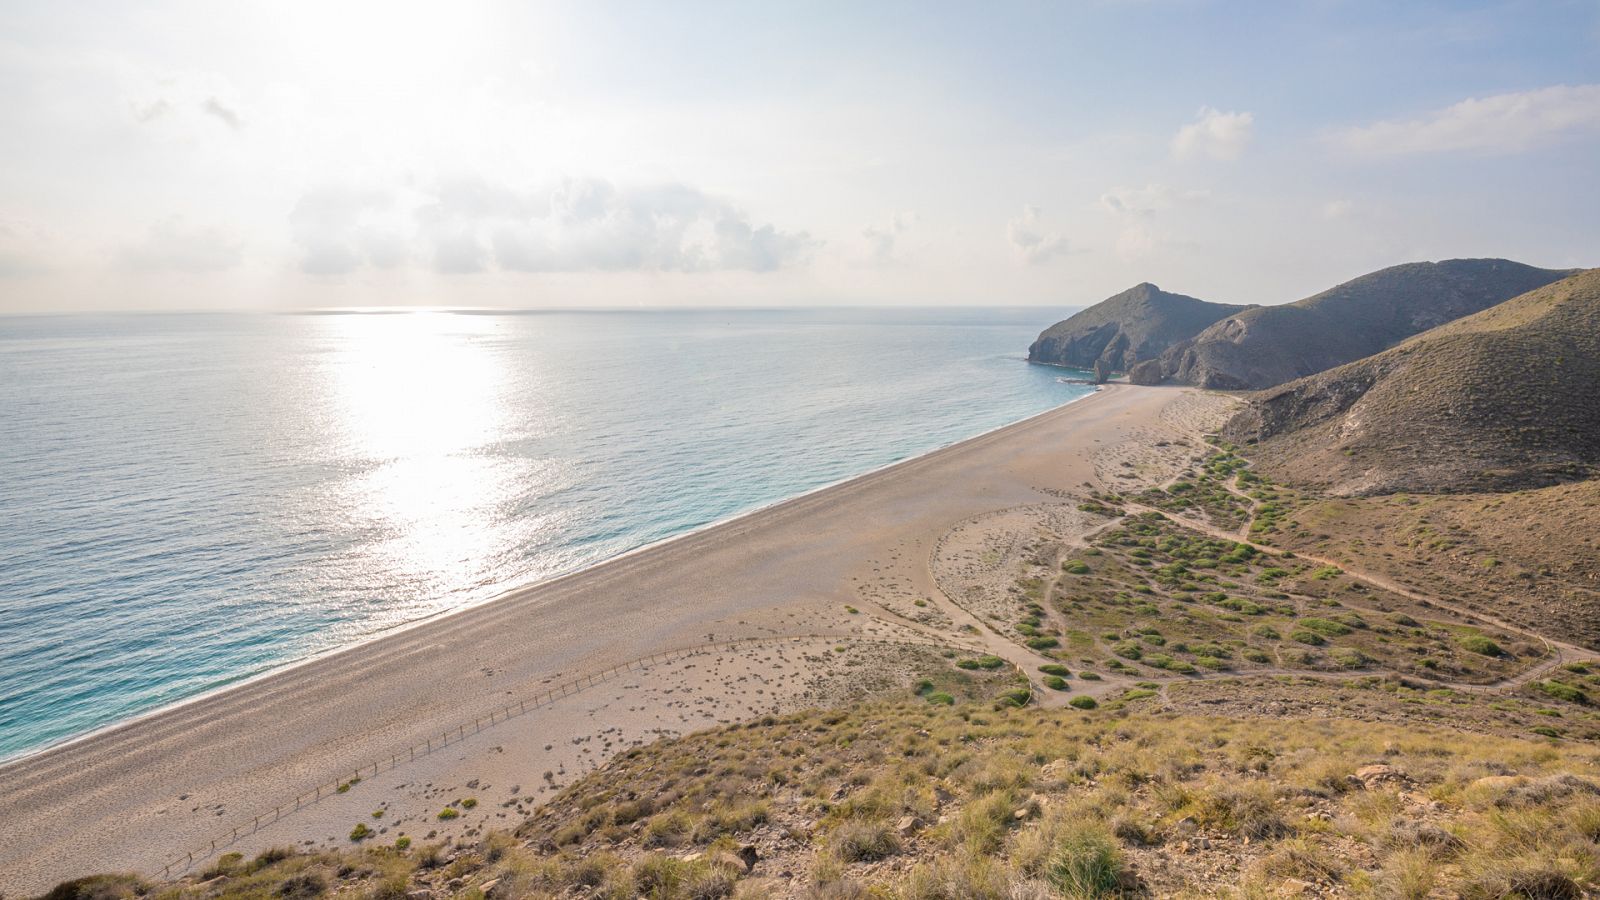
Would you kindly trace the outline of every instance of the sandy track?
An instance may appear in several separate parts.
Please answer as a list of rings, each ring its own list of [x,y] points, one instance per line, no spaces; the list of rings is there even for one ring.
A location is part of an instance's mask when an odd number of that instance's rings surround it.
[[[8,765],[0,771],[0,892],[27,893],[93,869],[159,870],[172,854],[206,842],[221,829],[353,768],[559,681],[665,648],[706,639],[810,633],[894,637],[894,623],[845,611],[876,560],[926,560],[933,543],[955,523],[991,511],[1055,498],[1093,479],[1095,453],[1147,429],[1180,390],[1118,386],[1044,415],[765,510],[306,663]],[[656,733],[737,717],[769,705],[770,697],[744,696],[728,684],[753,685],[760,669],[747,659],[737,676],[708,667],[672,671],[675,688],[694,695],[693,716],[663,723],[659,702],[613,696],[602,713],[591,708],[535,717],[502,735],[463,748],[448,767],[436,759],[413,796],[441,797],[492,758],[501,780],[538,784],[565,747],[582,746],[610,728],[615,748]],[[305,822],[312,835],[343,834],[353,822]],[[606,753],[591,752],[587,764],[603,762]]]

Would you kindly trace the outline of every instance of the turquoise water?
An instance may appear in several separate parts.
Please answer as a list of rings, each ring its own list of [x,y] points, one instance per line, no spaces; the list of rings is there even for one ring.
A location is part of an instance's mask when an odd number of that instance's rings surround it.
[[[1058,315],[1040,309],[258,315],[0,318],[0,757],[36,748],[443,610],[457,608],[1043,411],[1088,392],[1022,360],[1027,344]]]

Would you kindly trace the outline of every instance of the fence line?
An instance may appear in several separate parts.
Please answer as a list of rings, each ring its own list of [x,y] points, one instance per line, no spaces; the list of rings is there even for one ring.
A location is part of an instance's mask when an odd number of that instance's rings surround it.
[[[160,871],[164,880],[183,873],[223,849],[281,820],[285,815],[348,791],[354,784],[441,749],[458,744],[488,728],[633,671],[713,651],[724,651],[743,645],[780,642],[797,643],[809,640],[851,641],[855,643],[921,646],[958,649],[980,654],[985,649],[947,641],[896,640],[810,633],[798,635],[740,638],[707,642],[638,657],[597,673],[577,677],[514,702],[493,709],[487,714],[443,731],[437,739],[431,736],[406,748],[357,766],[350,774],[322,783],[229,830],[225,835],[168,862]],[[1031,702],[1033,688],[1028,678]],[[1019,665],[1017,671],[1027,677]]]

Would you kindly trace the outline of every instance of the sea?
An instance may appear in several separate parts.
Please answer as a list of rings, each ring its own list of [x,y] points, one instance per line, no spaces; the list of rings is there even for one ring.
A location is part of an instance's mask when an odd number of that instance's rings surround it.
[[[1040,330],[1069,311],[1037,308],[836,309],[531,312],[427,311],[0,317],[0,758],[15,757],[272,669],[615,556],[958,441],[1083,397],[1093,388],[1058,381],[1068,371],[1026,364],[1025,349]]]

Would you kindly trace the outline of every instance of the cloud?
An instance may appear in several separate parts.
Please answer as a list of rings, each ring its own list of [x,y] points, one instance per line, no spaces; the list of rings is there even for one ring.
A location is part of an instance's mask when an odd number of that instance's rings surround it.
[[[767,272],[804,263],[818,243],[803,232],[782,231],[771,224],[759,223],[727,201],[681,183],[623,188],[601,178],[566,179],[549,186],[521,189],[470,177],[447,180],[406,198],[388,191],[325,189],[304,195],[290,219],[296,241],[303,249],[302,268],[316,274],[342,274],[367,265],[386,267],[417,259],[444,274],[472,274],[496,269],[521,272],[732,271]]]
[[[1321,213],[1323,218],[1329,220],[1341,219],[1347,217],[1354,208],[1352,202],[1346,199],[1337,199],[1327,202],[1322,208]]]
[[[1472,152],[1490,155],[1513,154],[1549,144],[1572,132],[1600,129],[1600,84],[1560,85],[1522,92],[1503,93],[1480,98],[1470,98],[1412,120],[1379,122],[1334,133],[1334,142],[1355,155],[1378,157],[1451,152]]]
[[[1115,255],[1124,262],[1136,262],[1153,256],[1158,250],[1182,245],[1169,234],[1155,227],[1162,214],[1180,207],[1208,201],[1212,196],[1209,191],[1200,189],[1182,189],[1159,183],[1150,183],[1140,188],[1116,188],[1101,194],[1099,206],[1119,221],[1120,227],[1114,246]]]
[[[155,126],[161,122],[166,129],[192,130],[200,128],[209,121],[211,127],[218,123],[234,131],[240,130],[246,125],[241,105],[236,99],[237,92],[229,81],[221,75],[207,72],[185,71],[166,74],[146,81],[134,89],[127,102],[134,121],[143,126]]]
[[[201,104],[201,111],[219,120],[232,129],[237,130],[241,128],[243,123],[240,114],[215,96],[208,96]]]
[[[130,107],[136,121],[142,124],[152,122],[166,115],[172,111],[172,106],[170,102],[162,97],[147,102],[130,101]]]
[[[1202,107],[1198,112],[1196,121],[1180,128],[1172,142],[1172,154],[1180,160],[1200,157],[1224,161],[1236,160],[1242,155],[1252,136],[1253,128],[1253,114],[1248,112],[1224,112],[1208,107]]]
[[[379,189],[329,186],[303,193],[290,215],[291,237],[301,251],[300,268],[307,273],[318,275],[342,275],[367,266],[389,270],[410,259],[411,252],[405,232],[408,228],[407,216],[394,193]]]
[[[236,267],[243,261],[243,242],[216,227],[192,228],[176,217],[152,225],[141,241],[123,248],[120,254],[121,261],[130,268],[143,271],[173,271],[193,273],[215,272]]]
[[[1067,239],[1059,233],[1048,231],[1042,225],[1040,208],[1028,204],[1019,218],[1009,221],[1007,225],[1007,238],[1018,251],[1023,259],[1030,264],[1043,264],[1058,255],[1065,254],[1069,248]]]
[[[912,227],[918,217],[913,213],[896,213],[890,217],[887,223],[882,225],[872,224],[863,229],[862,235],[867,245],[867,256],[869,261],[877,265],[891,265],[898,261],[895,255],[897,240]]]
[[[1101,195],[1099,202],[1103,209],[1116,215],[1150,216],[1159,211],[1170,209],[1180,204],[1204,201],[1210,197],[1210,192],[1205,190],[1185,190],[1158,183],[1150,183],[1141,188],[1115,188]]]

